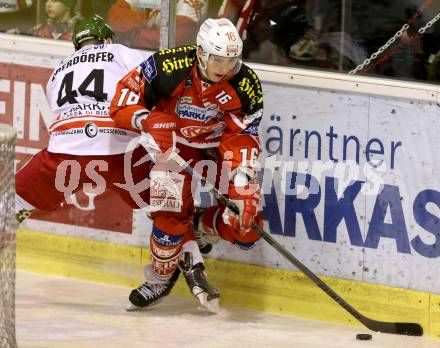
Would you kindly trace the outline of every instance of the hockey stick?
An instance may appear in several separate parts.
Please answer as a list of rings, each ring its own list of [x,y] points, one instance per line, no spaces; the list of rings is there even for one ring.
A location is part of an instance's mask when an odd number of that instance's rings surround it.
[[[367,317],[362,314],[349,304],[324,282],[295,257],[290,253],[268,233],[261,227],[254,223],[252,227],[263,237],[263,239],[275,249],[291,263],[304,273],[307,277],[344,309],[370,330],[378,332],[404,335],[415,336],[423,336],[423,329],[420,324],[414,323],[388,322],[374,320]],[[201,175],[193,170],[186,161],[177,154],[174,154],[171,158],[182,168],[187,172],[201,181],[202,185],[207,187],[213,193],[217,199],[234,212],[238,214],[238,209],[236,205],[223,195]]]

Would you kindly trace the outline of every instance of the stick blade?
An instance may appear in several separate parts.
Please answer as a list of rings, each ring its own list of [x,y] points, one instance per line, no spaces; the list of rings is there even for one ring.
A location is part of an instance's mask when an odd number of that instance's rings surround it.
[[[396,323],[396,332],[397,334],[413,336],[422,336],[423,334],[423,330],[422,326],[416,323]]]
[[[422,326],[417,323],[388,322],[384,322],[370,319],[366,317],[362,316],[357,319],[361,322],[368,328],[373,331],[378,332],[384,333],[404,335],[411,336],[423,336],[423,330]]]

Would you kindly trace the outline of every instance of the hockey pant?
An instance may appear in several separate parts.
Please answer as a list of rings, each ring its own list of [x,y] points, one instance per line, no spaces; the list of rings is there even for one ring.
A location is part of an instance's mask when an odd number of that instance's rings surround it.
[[[100,156],[81,156],[65,154],[52,153],[44,149],[38,153],[23,167],[17,173],[15,177],[16,183],[16,213],[21,214],[37,209],[48,211],[56,210],[66,198],[83,188],[84,184],[91,183],[96,191],[98,185],[105,185],[104,189],[113,189],[132,209],[141,208],[148,203],[148,190],[139,194],[139,199],[134,200],[129,191],[113,184],[118,183],[126,183],[125,176],[131,174],[134,184],[142,181],[147,175],[151,167],[151,162],[147,162],[124,172],[124,154]],[[144,148],[138,147],[131,154],[131,163],[135,163],[146,154]]]

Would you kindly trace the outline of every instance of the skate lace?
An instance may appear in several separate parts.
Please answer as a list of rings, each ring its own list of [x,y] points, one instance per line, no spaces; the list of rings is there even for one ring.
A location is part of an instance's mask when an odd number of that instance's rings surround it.
[[[144,298],[149,299],[155,298],[159,296],[166,290],[166,286],[161,284],[144,284],[139,288],[137,289],[138,291]]]

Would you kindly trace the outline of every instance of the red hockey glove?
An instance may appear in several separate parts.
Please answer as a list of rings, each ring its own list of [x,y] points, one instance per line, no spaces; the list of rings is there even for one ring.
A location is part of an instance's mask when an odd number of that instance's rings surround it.
[[[143,144],[152,158],[157,161],[158,155],[163,154],[162,159],[166,159],[171,152],[175,150],[175,131],[177,127],[176,120],[174,116],[163,112],[151,111],[148,116],[140,121],[143,129],[146,133],[143,137]]]
[[[238,206],[239,214],[238,216],[228,208],[226,208],[223,214],[223,221],[243,235],[249,232],[251,228],[260,206],[261,197],[259,184],[258,183],[258,177],[241,179],[236,178],[229,184],[228,195],[230,200]],[[240,173],[236,175],[244,176],[247,174]]]

